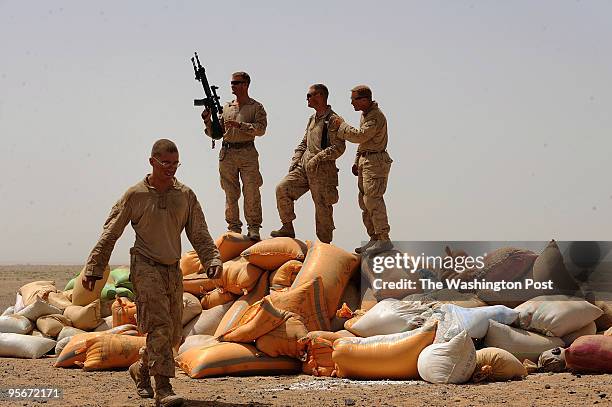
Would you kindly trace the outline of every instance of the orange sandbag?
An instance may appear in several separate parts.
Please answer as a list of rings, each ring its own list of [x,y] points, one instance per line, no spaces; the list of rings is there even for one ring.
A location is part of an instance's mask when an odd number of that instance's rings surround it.
[[[310,249],[301,270],[296,277],[292,285],[292,289],[310,281],[314,280],[317,276],[321,277],[325,294],[328,319],[332,319],[340,305],[339,302],[349,280],[357,270],[359,266],[359,257],[335,246],[317,241],[311,250]]]
[[[183,276],[195,274],[199,272],[202,268],[202,266],[198,256],[195,250],[191,250],[182,254],[179,265]]]
[[[432,344],[435,337],[437,324],[433,323],[414,330],[397,334],[385,335],[379,335],[367,338],[349,337],[337,339],[334,343],[332,357],[336,367],[336,373],[338,377],[347,378],[372,379],[415,379],[419,377],[417,365],[419,355],[423,349]]]
[[[217,338],[219,341],[232,342],[238,342],[249,343],[254,341],[258,338],[269,332],[281,324],[292,315],[291,313],[278,309],[271,304],[268,297],[267,297],[249,307],[242,317],[237,326]]]
[[[111,304],[112,320],[112,327],[116,327],[127,324],[131,324],[136,325],[136,304],[131,301],[127,298],[123,297],[117,297],[115,301]]]
[[[214,333],[214,336],[217,337],[227,332],[231,329],[237,326],[240,320],[249,307],[255,303],[263,299],[268,293],[268,273],[266,272],[261,275],[257,284],[253,290],[247,294],[242,296],[235,301],[227,312],[226,312]]]
[[[215,244],[219,250],[222,262],[233,259],[241,254],[245,250],[254,245],[256,242],[239,233],[231,232],[226,232],[220,236],[215,240]]]
[[[298,260],[290,260],[281,266],[270,274],[270,285],[272,289],[276,290],[291,286],[297,275],[301,269],[303,263]]]
[[[492,347],[488,347],[476,351],[476,367],[472,376],[472,381],[476,382],[487,381],[505,381],[509,380],[520,379],[527,376],[527,371],[525,366],[513,355],[509,352],[503,349]]]
[[[257,338],[256,343],[257,349],[272,357],[283,356],[294,357],[292,358],[303,359],[305,352],[305,346],[298,341],[309,333],[303,321],[297,315],[292,315],[284,321],[277,327],[269,332]]]
[[[599,373],[612,373],[612,337],[604,335],[587,335],[579,338],[574,341],[570,347],[565,350],[565,355],[566,367],[571,370],[575,371]]]
[[[296,373],[300,371],[301,362],[295,359],[283,357],[275,358],[268,357],[262,354],[252,345],[224,342],[190,349],[180,354],[176,359],[178,365],[190,378],[199,378],[221,376],[276,375]]]
[[[202,310],[210,309],[216,306],[228,303],[237,299],[239,297],[231,292],[223,291],[218,288],[214,290],[204,294],[201,299]]]
[[[299,240],[287,237],[278,237],[260,241],[242,252],[241,256],[245,258],[251,263],[265,270],[276,270],[286,262],[292,260],[304,260],[305,254],[308,250],[306,244]]]
[[[217,287],[214,280],[209,279],[205,274],[190,274],[183,277],[183,291],[190,293],[194,295],[199,296],[205,293],[213,290]]]
[[[332,358],[333,346],[333,342],[337,339],[348,336],[353,336],[349,331],[338,332],[314,331],[299,340],[300,345],[305,347],[306,356],[302,366],[302,371],[307,374],[315,376],[326,376],[328,377],[335,376],[335,366]]]
[[[275,307],[282,310],[296,314],[301,318],[308,331],[329,330],[330,324],[326,307],[326,295],[321,277],[318,276],[309,281],[297,287],[280,291],[272,291],[269,296],[270,300]]]
[[[121,368],[127,368],[139,359],[139,350],[146,345],[146,337],[142,336],[131,336],[116,334],[109,334],[91,338],[86,341],[87,350],[86,357],[83,367],[84,371],[103,370]]]
[[[254,288],[263,272],[262,269],[250,263],[244,257],[238,257],[238,258],[224,262],[222,272],[219,278],[214,280],[216,286],[220,287],[224,290],[238,295],[242,295],[246,294]]]

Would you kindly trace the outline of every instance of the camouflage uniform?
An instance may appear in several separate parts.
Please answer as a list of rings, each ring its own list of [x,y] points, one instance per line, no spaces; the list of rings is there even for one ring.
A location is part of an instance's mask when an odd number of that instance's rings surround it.
[[[243,226],[240,219],[238,202],[240,195],[240,179],[242,179],[242,191],[244,195],[244,206],[245,218],[249,227],[257,229],[261,228],[262,218],[261,198],[259,189],[263,184],[263,179],[259,170],[259,156],[254,144],[255,137],[264,135],[267,125],[267,117],[263,105],[251,98],[247,104],[239,106],[235,100],[224,105],[222,116],[220,120],[223,127],[225,120],[233,120],[240,123],[240,128],[227,128],[224,133],[222,146],[219,156],[219,162],[220,184],[226,195],[225,218],[229,229],[239,229]],[[210,125],[207,125],[206,134],[211,135]]]
[[[338,117],[328,105],[327,111],[320,118],[314,113],[309,119],[303,139],[296,149],[292,161],[289,173],[281,180],[276,189],[277,206],[282,224],[292,222],[296,217],[294,210],[294,201],[310,190],[315,207],[316,233],[320,241],[328,243],[332,240],[334,227],[332,205],[338,202],[338,169],[334,161],[344,153],[346,147],[345,142],[337,137],[337,130],[328,129],[328,139],[327,146],[322,146],[322,136],[325,123],[334,117]]]
[[[355,162],[358,167],[358,187],[359,191],[358,200],[362,213],[363,222],[370,237],[376,240],[389,240],[390,227],[388,221],[386,207],[383,196],[386,190],[392,160],[386,150],[388,139],[386,118],[379,108],[377,103],[373,102],[372,106],[367,112],[363,112],[360,121],[360,128],[356,129],[345,123],[340,124],[337,136],[344,140],[359,144]]]
[[[141,332],[148,334],[143,360],[148,360],[150,374],[173,377],[175,371],[172,347],[180,342],[182,329],[182,274],[179,268],[181,249],[180,234],[184,228],[205,269],[211,266],[222,265],[218,251],[209,233],[201,207],[193,191],[176,180],[171,188],[161,194],[145,179],[131,187],[115,205],[105,223],[102,235],[88,258],[85,275],[101,278],[110,258],[115,243],[130,221],[136,233],[135,245],[131,250],[131,278],[136,296],[138,325]]]

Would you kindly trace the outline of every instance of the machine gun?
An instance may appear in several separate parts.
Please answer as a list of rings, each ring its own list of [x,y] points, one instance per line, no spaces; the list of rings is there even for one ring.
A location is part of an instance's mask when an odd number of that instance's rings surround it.
[[[222,107],[219,102],[219,97],[216,92],[218,88],[217,86],[210,86],[206,76],[204,67],[201,64],[196,51],[191,59],[194,70],[196,82],[197,81],[201,82],[206,96],[204,99],[194,99],[194,106],[205,106],[206,109],[211,112],[212,123],[211,128],[212,148],[215,148],[215,140],[220,140],[223,136],[223,129],[219,119],[219,115],[222,114]]]

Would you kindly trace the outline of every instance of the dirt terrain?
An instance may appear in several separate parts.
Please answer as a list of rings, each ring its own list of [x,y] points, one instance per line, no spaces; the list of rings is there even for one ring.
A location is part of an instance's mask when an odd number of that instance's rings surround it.
[[[481,384],[451,385],[434,385],[419,381],[357,381],[316,377],[304,375],[260,377],[230,377],[194,380],[177,370],[177,376],[173,383],[176,391],[188,398],[187,406],[261,406],[274,405],[293,406],[397,406],[412,405],[457,406],[490,405],[554,406],[569,405],[612,405],[612,375],[535,374],[522,381]],[[85,372],[78,369],[61,369],[52,367],[54,358],[31,360],[0,358],[0,387],[55,387],[63,389],[63,400],[44,400],[44,404],[67,406],[154,406],[154,401],[141,399],[137,396],[127,371],[95,372]],[[16,292],[22,284],[37,280],[54,280],[57,287],[62,288],[71,277],[79,271],[80,266],[0,266],[0,310],[14,304]],[[42,405],[42,401],[11,401],[1,400],[0,405]]]

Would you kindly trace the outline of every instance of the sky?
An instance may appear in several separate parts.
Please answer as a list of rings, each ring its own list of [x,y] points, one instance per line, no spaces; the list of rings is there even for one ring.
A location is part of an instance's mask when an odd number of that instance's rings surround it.
[[[224,232],[224,195],[219,184],[216,150],[212,151],[193,99],[202,97],[202,88],[194,79],[190,58],[196,50],[223,102],[231,100],[230,75],[241,69],[251,74],[250,96],[264,104],[269,119],[266,135],[256,140],[262,175],[263,235],[280,226],[275,200],[275,187],[284,175],[311,113],[304,98],[309,85],[320,82],[329,86],[331,107],[352,125],[359,125],[359,115],[349,103],[351,87],[368,83],[388,121],[390,154],[393,160],[386,196],[392,240],[612,240],[612,184],[609,179],[612,119],[612,3],[605,1],[335,1],[285,2],[108,1],[101,3],[74,1],[0,1],[0,132],[2,148],[0,191],[0,264],[81,264],[85,261],[115,200],[150,171],[148,159],[152,143],[162,137],[176,141],[183,163],[176,176],[194,190],[202,204],[212,237]],[[351,250],[367,238],[358,205],[356,178],[349,172],[357,146],[350,143],[337,164],[340,169],[340,202],[335,205],[335,244]],[[295,229],[299,238],[314,239],[314,210],[309,194],[297,201]],[[129,225],[115,248],[111,264],[127,263],[134,235]],[[192,248],[183,235],[183,251]]]

